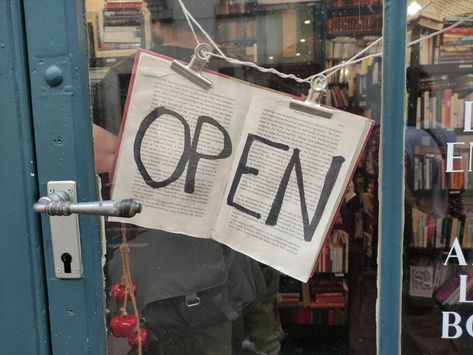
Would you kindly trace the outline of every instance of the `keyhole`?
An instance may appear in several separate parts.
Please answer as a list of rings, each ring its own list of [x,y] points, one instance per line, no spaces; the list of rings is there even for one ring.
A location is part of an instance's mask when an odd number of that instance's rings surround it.
[[[67,273],[71,273],[71,266],[72,256],[68,253],[64,253],[61,255],[61,259],[64,264],[64,272]]]

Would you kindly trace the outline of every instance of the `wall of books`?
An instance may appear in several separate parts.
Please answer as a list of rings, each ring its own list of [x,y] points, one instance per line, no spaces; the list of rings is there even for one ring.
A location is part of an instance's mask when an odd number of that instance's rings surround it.
[[[473,283],[471,270],[473,233],[472,226],[473,204],[470,145],[472,136],[464,122],[472,117],[470,108],[473,100],[473,49],[472,45],[473,21],[466,21],[458,26],[411,47],[408,53],[407,85],[408,93],[406,144],[406,221],[404,250],[403,354],[435,353],[450,354],[456,353],[465,354],[471,352],[472,346],[471,338],[453,332],[449,327],[449,322],[444,315],[458,318],[458,325],[462,328],[468,314],[461,295],[469,300],[472,295]],[[414,19],[408,29],[409,40],[414,40],[445,28],[466,16],[441,16],[430,8]],[[453,245],[459,245],[457,250],[465,261],[449,258]],[[452,159],[449,150],[453,143],[456,159]],[[430,339],[429,344],[421,339]],[[461,286],[462,276],[466,280]]]

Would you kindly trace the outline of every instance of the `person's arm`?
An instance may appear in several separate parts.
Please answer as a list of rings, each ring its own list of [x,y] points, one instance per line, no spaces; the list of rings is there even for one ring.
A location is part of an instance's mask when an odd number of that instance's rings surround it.
[[[93,126],[93,134],[94,150],[95,164],[96,172],[101,173],[106,172],[110,173],[113,166],[113,162],[115,154],[115,150],[118,142],[118,137],[101,127],[95,124]]]

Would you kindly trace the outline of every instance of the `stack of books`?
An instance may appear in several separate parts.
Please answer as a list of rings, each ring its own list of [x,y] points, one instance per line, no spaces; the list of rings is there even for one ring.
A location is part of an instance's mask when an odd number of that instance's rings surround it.
[[[100,37],[99,50],[125,50],[136,49],[143,45],[144,41],[143,16],[142,9],[142,2],[112,2],[108,1],[104,6],[100,19]]]
[[[345,279],[341,277],[335,277],[331,278],[320,278],[310,281],[310,292],[312,299],[310,305],[311,308],[325,309],[330,308],[346,308],[346,293],[348,289]]]
[[[435,294],[436,300],[443,305],[451,305],[458,304],[459,300],[460,292],[460,276],[461,275],[457,274],[450,277],[442,286],[438,288]],[[466,292],[466,300],[471,300],[473,295],[473,278],[470,270],[470,273],[466,273],[467,277]]]
[[[326,5],[330,7],[337,7],[356,6],[378,6],[382,4],[382,0],[326,0]]]
[[[465,233],[465,217],[448,215],[440,217],[430,213],[426,213],[416,208],[412,208],[412,224],[411,247],[426,248],[444,248],[450,246],[457,237],[461,244],[464,238],[466,241],[471,239],[471,222],[466,235]]]
[[[457,27],[449,30],[444,33],[442,38],[442,42],[440,46],[440,50],[439,63],[458,63],[473,62],[473,27]]]
[[[340,16],[329,18],[327,21],[327,32],[330,34],[339,33],[343,33],[358,34],[368,32],[381,32],[382,26],[382,14],[376,14],[374,15],[348,16]]]
[[[290,277],[286,275],[280,274],[279,298],[280,296],[279,303],[280,305],[289,306],[297,306],[301,305],[301,283],[297,280]]]

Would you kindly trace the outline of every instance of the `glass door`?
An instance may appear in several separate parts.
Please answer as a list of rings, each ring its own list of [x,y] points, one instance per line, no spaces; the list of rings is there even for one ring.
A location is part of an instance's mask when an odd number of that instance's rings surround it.
[[[247,354],[310,353],[320,351],[376,354],[376,332],[378,197],[378,167],[379,129],[375,128],[351,183],[343,205],[315,271],[308,283],[303,283],[214,242],[126,224],[131,276],[142,327],[148,333],[142,348],[148,354]],[[343,63],[380,37],[382,28],[382,2],[320,1],[208,1],[203,2],[184,1],[188,10],[226,55],[296,75],[302,78]],[[134,76],[133,65],[138,47],[186,62],[192,58],[196,41],[178,1],[131,1],[127,2],[88,0],[86,4],[90,49],[89,69],[93,109],[95,166],[102,179],[102,195],[107,199],[114,187],[110,180],[118,144],[123,113],[126,109],[128,87]],[[326,105],[368,117],[380,123],[381,109],[382,59],[376,56],[347,66],[330,76],[324,100]],[[110,354],[124,354],[130,351],[130,322],[135,323],[134,304],[124,300],[126,284],[123,278],[123,225],[110,222],[106,224],[107,261],[105,266],[108,348]],[[308,85],[262,72],[213,57],[207,68],[264,87],[300,97],[307,96]],[[236,276],[235,271],[249,266],[244,279]],[[230,303],[230,309],[215,301],[217,295]],[[383,50],[378,40],[369,53]],[[249,283],[255,285],[254,293],[244,292]],[[208,41],[195,25],[199,41]],[[198,298],[195,308],[188,306]],[[162,101],[156,95],[154,105]],[[183,148],[174,142],[177,152]],[[237,313],[228,312],[235,306]],[[230,293],[227,285],[234,285]]]
[[[471,304],[472,222],[471,128],[473,97],[472,77],[473,69],[473,50],[470,42],[473,34],[472,5],[458,6],[458,2],[448,1],[441,4],[434,3],[427,6],[423,12],[412,21],[408,28],[409,41],[421,40],[410,48],[407,59],[408,99],[405,159],[406,163],[406,226],[404,234],[403,282],[402,354],[467,354],[472,352]],[[428,5],[412,1],[410,8]]]
[[[42,218],[53,352],[133,354],[141,347],[145,354],[280,354],[322,352],[376,354],[376,315],[378,254],[378,152],[380,130],[377,126],[373,131],[312,276],[305,284],[216,242],[107,220],[101,230],[98,217],[80,215],[82,273],[79,279],[59,279],[52,257],[53,245],[48,216]],[[193,57],[196,40],[209,41],[195,26],[193,35],[179,1],[112,1],[89,0],[57,5],[54,1],[24,2],[40,195],[49,195],[49,181],[76,181],[79,202],[111,198],[113,189],[111,176],[120,139],[120,129],[137,48],[187,62]],[[379,41],[383,24],[383,5],[381,1],[226,1],[184,2],[190,13],[226,55],[304,78],[348,61],[361,50],[372,44],[370,54],[382,51]],[[325,105],[373,119],[378,126],[381,121],[382,59],[379,55],[345,65],[342,70],[330,73],[323,100]],[[306,97],[310,87],[305,84],[212,57],[208,66],[210,70],[300,98]],[[183,148],[176,143],[175,151]]]

